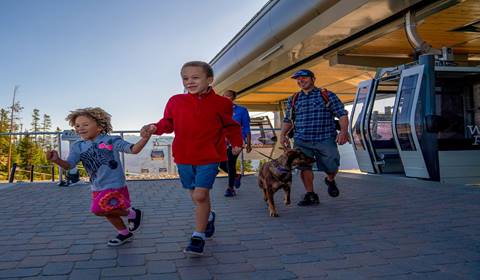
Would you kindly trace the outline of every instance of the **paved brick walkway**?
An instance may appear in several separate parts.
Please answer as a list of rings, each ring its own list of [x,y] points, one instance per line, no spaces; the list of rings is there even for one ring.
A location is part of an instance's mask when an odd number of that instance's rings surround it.
[[[214,205],[218,215],[217,232],[212,240],[207,241],[205,257],[187,259],[181,251],[192,231],[192,204],[177,180],[129,182],[132,201],[146,212],[143,226],[133,242],[120,248],[108,248],[104,243],[115,234],[111,226],[105,221],[88,213],[90,191],[85,187],[60,188],[50,184],[18,184],[12,187],[0,188],[0,214],[3,219],[0,234],[0,278],[25,279],[303,279],[480,279],[480,187],[450,186],[413,179],[343,174],[338,180],[342,195],[335,199],[328,197],[323,186],[319,191],[321,202],[319,206],[302,208],[295,205],[303,192],[298,176],[294,177],[293,206],[286,207],[278,202],[280,218],[269,217],[254,176],[245,177],[237,198],[223,198],[224,178],[218,179],[213,192]],[[277,201],[281,202],[281,195],[277,193]]]

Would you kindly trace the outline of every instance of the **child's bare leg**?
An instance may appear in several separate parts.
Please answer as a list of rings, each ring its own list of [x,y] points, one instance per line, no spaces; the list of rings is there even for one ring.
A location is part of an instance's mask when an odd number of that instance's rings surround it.
[[[128,214],[127,210],[116,209],[112,211],[100,213],[96,214],[99,216],[104,216],[114,227],[118,233],[116,237],[108,241],[107,246],[119,246],[127,242],[131,241],[133,234],[129,230],[123,221],[122,217]]]
[[[129,212],[128,210],[124,209],[114,209],[114,210],[106,212],[94,213],[98,216],[103,216],[108,219],[113,226],[118,230],[124,230],[127,228],[126,227],[121,217],[122,216],[127,216]]]
[[[209,189],[205,188],[199,188],[197,187],[191,192],[192,200],[196,205],[195,213],[196,227],[195,232],[205,232],[211,208],[209,193]]]
[[[106,212],[95,213],[95,215],[100,216],[107,216],[111,215],[118,216],[127,216],[129,213],[129,211],[125,209],[114,209],[114,210]]]
[[[106,215],[105,217],[109,220],[112,225],[118,230],[116,231],[122,231],[127,229],[127,228],[124,222],[120,216],[116,215]]]

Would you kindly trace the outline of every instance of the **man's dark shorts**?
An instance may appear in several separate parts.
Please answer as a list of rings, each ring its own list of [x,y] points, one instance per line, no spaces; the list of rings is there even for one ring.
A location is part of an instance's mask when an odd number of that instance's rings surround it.
[[[323,171],[327,173],[333,173],[337,172],[340,164],[340,157],[335,138],[331,138],[318,142],[307,142],[295,139],[294,143],[294,147],[300,150],[308,156],[316,158],[317,167],[319,171]],[[298,166],[297,169],[302,170],[311,170],[313,164],[307,165]]]

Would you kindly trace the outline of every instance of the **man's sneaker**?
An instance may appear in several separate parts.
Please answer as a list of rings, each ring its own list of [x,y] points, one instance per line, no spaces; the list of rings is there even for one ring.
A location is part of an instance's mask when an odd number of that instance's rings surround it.
[[[108,241],[107,245],[112,247],[119,246],[127,242],[128,242],[132,241],[133,235],[130,231],[127,235],[118,234],[115,238]]]
[[[130,232],[133,232],[137,230],[140,226],[142,218],[142,211],[138,209],[132,207],[132,210],[134,210],[136,214],[135,218],[133,219],[128,219],[128,228]]]
[[[215,219],[216,215],[214,211],[211,211],[212,216],[212,220],[210,221],[208,221],[205,231],[205,237],[209,238],[212,237],[215,231],[215,227],[214,222],[215,224]]]
[[[224,196],[227,197],[232,197],[236,195],[236,193],[234,189],[228,188],[225,191]]]
[[[235,176],[234,183],[235,188],[238,188],[236,189],[240,188],[241,184],[241,179],[242,175],[240,174],[239,174]]]
[[[193,236],[190,240],[189,245],[185,248],[183,252],[188,254],[197,255],[203,255],[203,253],[205,242],[202,238],[197,236]]]
[[[296,205],[301,206],[307,206],[319,204],[319,198],[317,194],[313,192],[309,192],[305,194],[303,200],[302,200]]]
[[[336,184],[335,180],[331,181],[328,180],[326,176],[325,178],[325,182],[328,187],[328,192],[331,197],[338,197],[339,195],[339,190]]]

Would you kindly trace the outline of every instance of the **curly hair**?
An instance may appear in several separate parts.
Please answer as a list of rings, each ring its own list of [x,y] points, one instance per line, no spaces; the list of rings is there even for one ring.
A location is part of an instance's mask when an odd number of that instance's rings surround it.
[[[66,118],[66,119],[72,127],[75,126],[75,122],[77,117],[81,116],[85,116],[95,121],[98,126],[102,128],[102,133],[109,134],[113,129],[111,123],[111,115],[99,107],[86,107],[88,108],[83,108],[70,111],[70,114]]]

